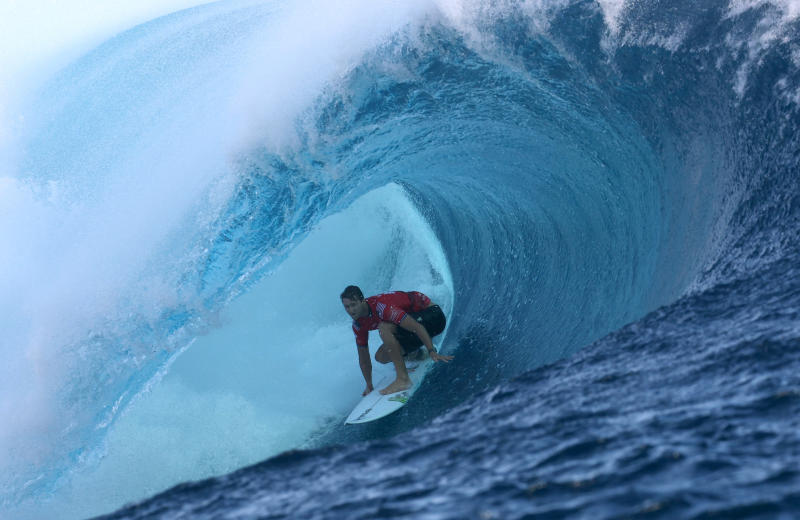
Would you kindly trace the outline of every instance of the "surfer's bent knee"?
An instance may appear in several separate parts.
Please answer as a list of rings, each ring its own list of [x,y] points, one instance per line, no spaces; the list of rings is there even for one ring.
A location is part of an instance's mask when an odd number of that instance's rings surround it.
[[[391,360],[386,351],[385,345],[381,345],[377,350],[374,357],[376,361],[382,364],[388,364]]]

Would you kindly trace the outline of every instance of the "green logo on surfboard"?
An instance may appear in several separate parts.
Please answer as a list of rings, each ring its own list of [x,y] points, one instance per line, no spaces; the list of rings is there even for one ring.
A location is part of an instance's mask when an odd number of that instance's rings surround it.
[[[400,402],[404,404],[408,401],[409,397],[408,397],[407,393],[403,392],[403,393],[393,396],[388,399],[389,401],[393,401]]]

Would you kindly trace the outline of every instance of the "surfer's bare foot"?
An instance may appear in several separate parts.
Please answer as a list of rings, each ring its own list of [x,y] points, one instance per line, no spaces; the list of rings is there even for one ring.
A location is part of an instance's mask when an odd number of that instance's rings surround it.
[[[379,391],[382,395],[386,395],[398,392],[409,389],[412,385],[410,379],[399,379],[399,378],[385,388]]]

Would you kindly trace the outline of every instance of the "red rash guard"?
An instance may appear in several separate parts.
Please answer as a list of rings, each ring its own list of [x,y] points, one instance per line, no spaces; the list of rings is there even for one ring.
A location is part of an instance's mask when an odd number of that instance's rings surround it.
[[[377,329],[381,322],[391,322],[399,325],[408,312],[418,312],[428,307],[431,303],[431,299],[422,293],[414,291],[408,292],[397,291],[393,292],[380,294],[366,298],[369,309],[369,315],[352,321],[357,347],[368,347],[368,331]]]

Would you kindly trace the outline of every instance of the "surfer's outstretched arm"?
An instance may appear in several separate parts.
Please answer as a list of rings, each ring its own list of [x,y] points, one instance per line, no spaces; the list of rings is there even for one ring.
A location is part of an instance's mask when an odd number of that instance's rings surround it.
[[[362,395],[366,396],[368,394],[373,391],[372,374],[372,366],[368,347],[364,346],[365,347],[357,347],[359,359],[359,364],[366,383],[366,387]]]

